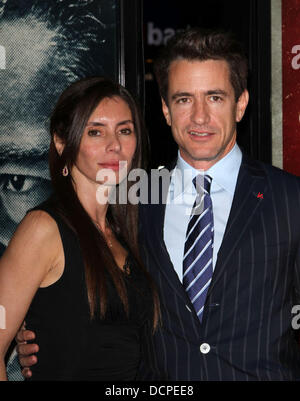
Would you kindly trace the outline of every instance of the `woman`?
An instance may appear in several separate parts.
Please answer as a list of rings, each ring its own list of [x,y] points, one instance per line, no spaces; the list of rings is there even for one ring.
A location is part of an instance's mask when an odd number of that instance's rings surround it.
[[[39,345],[39,362],[32,369],[32,380],[135,380],[142,357],[143,342],[157,324],[159,313],[158,298],[150,278],[139,262],[137,236],[137,207],[130,204],[109,204],[107,200],[114,190],[118,191],[126,177],[121,161],[129,170],[141,166],[146,139],[141,118],[136,105],[125,88],[102,77],[95,77],[81,80],[73,84],[63,92],[52,114],[50,127],[51,137],[49,162],[54,194],[49,200],[28,213],[17,229],[0,262],[0,304],[6,308],[6,330],[0,330],[0,379],[6,380],[4,356],[24,317],[28,328],[36,332],[36,340]],[[99,188],[102,195],[99,203]],[[113,198],[118,202],[118,194]]]

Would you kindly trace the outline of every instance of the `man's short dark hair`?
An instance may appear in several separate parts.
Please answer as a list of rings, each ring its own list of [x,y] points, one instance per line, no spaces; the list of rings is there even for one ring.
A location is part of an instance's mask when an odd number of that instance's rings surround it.
[[[230,33],[218,31],[205,31],[199,28],[189,28],[176,34],[171,38],[154,64],[154,69],[161,96],[167,104],[168,88],[168,76],[171,63],[176,60],[200,61],[213,60],[223,60],[227,62],[230,70],[230,80],[234,89],[236,102],[247,86],[247,80],[248,70],[247,59],[242,49],[241,45]]]

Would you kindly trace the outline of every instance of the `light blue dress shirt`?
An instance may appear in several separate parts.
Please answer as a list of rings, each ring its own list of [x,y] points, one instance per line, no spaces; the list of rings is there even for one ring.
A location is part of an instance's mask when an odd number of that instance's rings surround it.
[[[187,228],[190,215],[196,196],[196,190],[193,184],[192,179],[204,170],[197,170],[184,161],[178,151],[178,157],[177,164],[172,173],[167,200],[164,223],[164,241],[171,260],[180,280],[182,281],[182,266],[186,233]],[[235,190],[238,175],[242,159],[242,154],[237,144],[235,144],[232,150],[223,158],[216,163],[209,169],[205,173],[209,175],[212,179],[211,191],[210,192],[212,200],[214,221],[214,237],[213,260],[213,268],[215,268],[218,252],[222,242],[231,207]]]

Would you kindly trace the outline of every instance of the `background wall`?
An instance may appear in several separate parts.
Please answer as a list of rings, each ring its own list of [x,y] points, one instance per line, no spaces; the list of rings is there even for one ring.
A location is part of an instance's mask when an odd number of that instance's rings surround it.
[[[271,101],[272,123],[272,162],[274,166],[281,168],[283,167],[282,130],[282,32],[281,28],[282,24],[281,15],[281,6],[282,8],[281,0],[272,0],[271,3],[271,73],[272,80]]]
[[[300,176],[300,7],[300,0],[251,0],[237,1],[233,0],[191,1],[164,0],[144,1],[144,25],[146,116],[152,147],[152,167],[169,162],[176,156],[176,147],[160,110],[160,100],[153,74],[152,63],[160,49],[177,30],[190,26],[200,26],[206,28],[220,28],[233,32],[242,42],[249,59],[250,72],[248,85],[250,94],[250,103],[244,119],[238,126],[238,142],[245,152],[257,159],[267,162]]]
[[[152,147],[152,167],[167,163],[176,156],[176,147],[171,137],[170,129],[166,126],[161,111],[161,106],[156,83],[153,76],[153,61],[160,49],[177,30],[192,26],[199,26],[205,28],[230,30],[243,43],[245,51],[249,59],[249,81],[250,103],[244,118],[238,127],[238,142],[245,152],[256,158],[271,163],[271,106],[270,102],[271,84],[271,6],[269,0],[221,0],[199,1],[189,0],[184,1],[179,0],[149,1],[143,1],[144,9],[144,39],[146,80],[145,84],[146,108],[146,120],[149,130]]]
[[[282,0],[282,129],[283,169],[300,176],[300,4],[299,0]]]

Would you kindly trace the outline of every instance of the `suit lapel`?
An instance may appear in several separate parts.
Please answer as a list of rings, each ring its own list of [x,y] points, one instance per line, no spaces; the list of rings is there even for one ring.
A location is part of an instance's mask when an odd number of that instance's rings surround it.
[[[211,284],[208,293],[210,293],[222,275],[232,254],[236,250],[239,245],[244,233],[248,230],[248,228],[259,209],[264,199],[268,186],[264,171],[257,162],[249,159],[245,155],[243,158],[237,182],[236,188],[232,205],[222,243],[218,254],[217,261]]]
[[[208,295],[221,277],[234,251],[235,251],[261,205],[267,192],[268,187],[265,172],[256,161],[249,159],[244,155],[238,178],[233,201],[228,221],[221,246],[219,251],[216,265],[211,284],[208,293]],[[161,199],[158,205],[147,205],[147,212],[149,225],[152,229],[148,231],[148,246],[155,261],[157,266],[160,270],[169,284],[184,301],[187,302],[187,295],[175,271],[164,242],[163,237],[163,230],[166,204],[165,199]]]
[[[150,244],[150,249],[152,256],[155,260],[157,265],[164,276],[166,280],[176,293],[187,303],[187,296],[175,270],[172,263],[164,241],[164,235],[163,231],[166,205],[166,198],[159,198],[159,205],[151,204],[147,205],[147,212],[149,225],[151,229],[148,233],[148,248]],[[174,167],[175,163],[169,167],[170,172]],[[161,189],[159,193],[162,193]],[[167,196],[166,192],[165,196]]]

